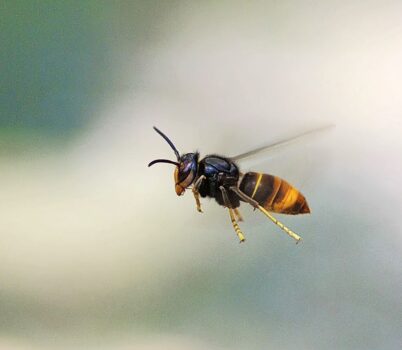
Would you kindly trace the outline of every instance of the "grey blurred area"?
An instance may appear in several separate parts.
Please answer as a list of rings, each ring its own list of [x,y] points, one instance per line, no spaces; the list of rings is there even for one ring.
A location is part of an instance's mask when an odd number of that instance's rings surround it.
[[[402,344],[402,232],[398,218],[402,210],[402,139],[402,45],[401,2],[395,1],[322,1],[203,1],[88,1],[79,3],[52,1],[3,1],[1,5],[0,195],[0,349],[18,350],[57,349],[147,350],[172,349],[400,349]],[[175,157],[168,145],[151,128],[155,125],[165,132],[182,152],[216,153],[231,156],[327,125],[336,127],[240,162],[243,171],[256,170],[280,176],[303,191],[313,212],[310,216],[277,217],[304,238],[298,245],[260,214],[243,205],[245,244],[239,245],[226,210],[211,201],[203,200],[204,215],[197,213],[191,191],[179,199],[174,192],[173,169],[169,164],[146,168],[151,159]]]

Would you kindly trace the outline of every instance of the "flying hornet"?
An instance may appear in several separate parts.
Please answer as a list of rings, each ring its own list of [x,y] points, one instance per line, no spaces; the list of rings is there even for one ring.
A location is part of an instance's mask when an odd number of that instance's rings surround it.
[[[245,202],[261,212],[298,243],[302,238],[270,214],[273,213],[293,215],[310,213],[310,208],[304,195],[297,189],[286,181],[277,176],[256,172],[241,173],[236,162],[259,152],[288,143],[307,134],[318,131],[314,130],[303,134],[291,139],[283,141],[232,157],[226,157],[214,154],[208,155],[201,159],[198,152],[180,154],[171,140],[157,128],[153,128],[169,145],[175,153],[177,161],[165,159],[155,159],[148,164],[148,168],[157,163],[167,163],[175,166],[174,177],[176,194],[180,196],[184,194],[186,189],[191,188],[196,204],[197,210],[202,213],[200,198],[213,197],[219,205],[227,208],[234,229],[241,243],[246,240],[237,222],[243,220],[238,208],[241,202]]]

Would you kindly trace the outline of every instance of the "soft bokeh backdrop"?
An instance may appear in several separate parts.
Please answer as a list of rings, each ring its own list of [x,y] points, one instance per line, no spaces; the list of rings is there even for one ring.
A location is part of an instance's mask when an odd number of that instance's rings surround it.
[[[1,2],[0,191],[0,348],[13,350],[60,349],[213,349],[401,349],[402,340],[402,233],[399,217],[402,212],[402,96],[402,3],[398,1],[164,1],[91,1],[80,2],[46,1],[5,1]],[[239,246],[226,211],[211,201],[204,201],[204,215],[197,214],[191,193],[179,199],[174,193],[173,168],[165,164],[148,169],[145,164],[157,157],[173,158],[173,152],[151,128],[156,124],[172,138],[179,150],[232,155],[328,124],[335,124],[337,128],[243,162],[240,166],[279,175],[301,189],[310,202],[312,216],[279,218],[305,238],[298,247],[274,225],[248,208],[243,209],[246,243]]]

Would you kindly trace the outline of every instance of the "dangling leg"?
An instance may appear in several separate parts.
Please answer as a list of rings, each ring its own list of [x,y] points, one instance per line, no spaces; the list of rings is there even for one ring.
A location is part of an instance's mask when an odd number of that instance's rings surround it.
[[[233,209],[238,221],[240,221],[240,222],[244,221],[242,216],[240,212],[237,208],[235,208]]]
[[[200,198],[200,197],[199,193],[193,190],[193,194],[196,202],[197,211],[201,213],[203,213],[203,211],[201,207]]]
[[[232,224],[237,235],[241,244],[243,242],[245,241],[245,238],[242,232],[239,227],[235,218],[234,213],[232,208],[228,208],[229,210],[230,217],[232,222]]]
[[[232,224],[235,231],[239,239],[240,243],[244,242],[245,240],[245,238],[237,223],[234,213],[234,209],[231,208],[231,205],[226,191],[224,187],[222,186],[221,185],[220,189],[222,193],[223,199],[225,203],[225,206],[228,208]]]
[[[278,226],[291,237],[296,240],[296,244],[300,242],[301,238],[301,237],[294,232],[288,228],[274,217],[264,208],[260,206],[259,205],[259,210],[263,212],[268,218]]]
[[[285,232],[291,237],[296,240],[296,244],[297,242],[298,244],[301,239],[301,237],[294,232],[288,228],[269,213],[266,209],[259,205],[256,201],[245,194],[237,187],[233,186],[233,187],[229,188],[234,192],[241,198],[253,206],[253,207],[258,209]]]
[[[203,212],[201,206],[199,193],[198,191],[201,184],[205,177],[206,176],[202,175],[196,181],[193,186],[192,191],[196,202],[197,210],[201,213]]]

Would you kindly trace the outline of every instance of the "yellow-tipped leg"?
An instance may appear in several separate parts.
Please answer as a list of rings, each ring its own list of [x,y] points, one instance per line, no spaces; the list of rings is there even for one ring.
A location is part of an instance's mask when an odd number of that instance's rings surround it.
[[[198,212],[203,213],[200,201],[200,196],[198,192],[193,189],[193,193],[196,203],[196,205]]]
[[[238,221],[240,221],[240,222],[244,221],[242,216],[240,212],[237,208],[235,208],[233,209]]]
[[[258,202],[245,194],[237,187],[233,186],[229,188],[233,191],[241,198],[245,201],[252,205],[256,210],[257,208],[273,222],[289,235],[291,237],[296,240],[296,245],[301,239],[301,237],[294,232],[288,228],[274,217],[264,208],[258,204]]]
[[[258,204],[258,209],[262,212],[273,222],[289,235],[291,237],[296,240],[296,245],[301,239],[301,237],[294,232],[288,228],[269,213],[266,209],[259,205]]]
[[[239,239],[240,243],[244,242],[245,240],[245,238],[237,223],[234,213],[234,211],[232,208],[228,208],[233,227]]]
[[[198,212],[202,213],[203,212],[202,210],[200,201],[199,196],[199,191],[198,191],[201,185],[202,181],[206,178],[205,175],[201,175],[195,182],[192,188],[192,190],[194,197],[196,201],[196,205]]]

